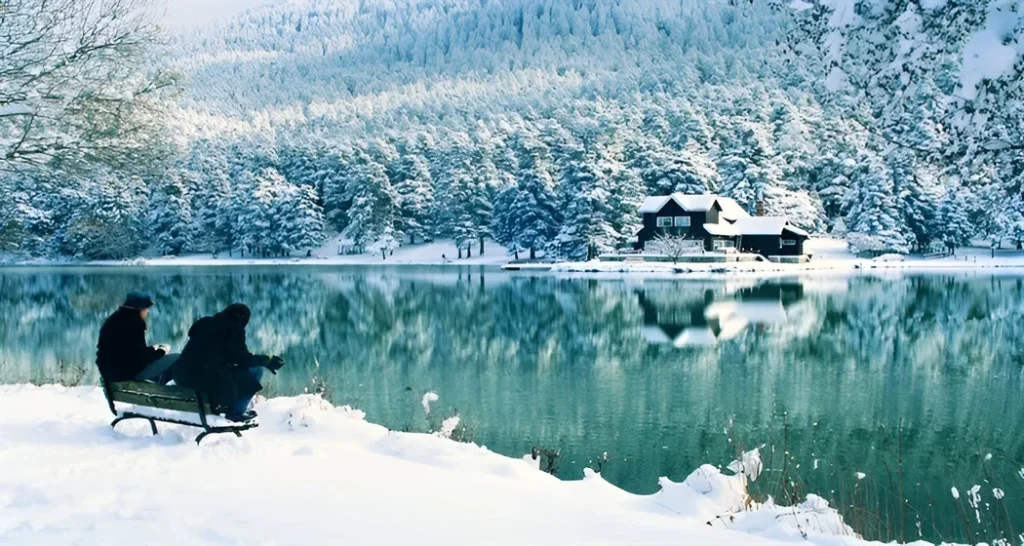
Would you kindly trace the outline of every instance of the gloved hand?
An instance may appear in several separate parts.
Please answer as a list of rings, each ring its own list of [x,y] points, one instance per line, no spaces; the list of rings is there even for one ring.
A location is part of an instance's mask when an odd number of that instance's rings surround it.
[[[265,367],[271,371],[271,373],[276,375],[278,370],[283,367],[285,363],[283,359],[279,356],[274,355],[270,355]]]

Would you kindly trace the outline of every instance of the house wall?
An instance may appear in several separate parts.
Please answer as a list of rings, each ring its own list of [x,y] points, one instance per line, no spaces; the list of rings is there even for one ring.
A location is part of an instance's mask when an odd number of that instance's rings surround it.
[[[707,234],[703,227],[707,217],[707,213],[702,211],[698,212],[684,210],[674,200],[670,200],[658,213],[648,213],[643,215],[643,227],[637,236],[637,242],[634,247],[639,250],[644,249],[646,243],[665,233],[685,235],[690,238],[704,240],[707,248]],[[657,228],[657,220],[658,216],[667,216],[671,217],[686,216],[690,218],[690,228]]]
[[[799,256],[804,254],[803,250],[805,237],[790,233],[784,231],[784,236],[774,235],[746,235],[741,238],[741,251],[757,253],[766,257],[771,256]],[[797,245],[789,246],[782,246],[782,238],[795,240]]]
[[[780,255],[781,249],[781,237],[777,235],[743,235],[740,240],[740,247],[741,251],[746,252],[756,253],[766,257],[776,255]]]
[[[637,235],[637,242],[633,245],[638,250],[643,250],[648,242],[665,233],[685,235],[689,238],[703,241],[705,250],[712,251],[713,245],[712,238],[702,226],[706,223],[718,223],[719,219],[720,206],[716,203],[710,211],[686,211],[673,200],[669,200],[658,213],[648,213],[643,215],[643,227]],[[657,220],[658,216],[667,216],[671,217],[686,216],[690,218],[690,228],[657,228]]]
[[[806,241],[806,237],[789,232],[784,230],[780,239],[796,240],[796,245],[792,246],[782,246],[779,255],[786,256],[802,256],[804,253],[804,242]]]

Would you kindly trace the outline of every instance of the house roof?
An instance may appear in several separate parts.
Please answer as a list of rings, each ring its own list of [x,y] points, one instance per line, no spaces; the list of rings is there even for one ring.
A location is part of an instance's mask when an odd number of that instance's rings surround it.
[[[715,236],[724,236],[731,237],[739,235],[733,225],[728,223],[720,224],[714,224],[706,223],[702,226],[708,234]]]
[[[670,195],[646,197],[639,210],[641,214],[659,212],[670,200],[674,200],[683,209],[689,211],[709,211],[717,201],[722,210],[722,214],[728,221],[750,216],[746,210],[733,199],[712,194],[690,195],[677,192]]]
[[[673,200],[682,208],[687,211],[705,211],[709,210],[713,207],[715,202],[721,198],[715,195],[710,194],[702,195],[689,195],[677,192],[666,196],[655,196],[647,197],[641,205],[639,211],[641,214],[648,213],[655,213],[659,211],[667,204],[669,200]]]
[[[722,210],[722,216],[729,220],[733,220],[734,221],[740,218],[750,217],[750,214],[732,198],[724,197],[719,197],[718,202]]]
[[[748,216],[737,219],[734,223],[733,227],[739,235],[781,235],[784,230],[798,235],[809,236],[807,232],[789,223],[785,217],[771,217],[767,216],[753,217]]]

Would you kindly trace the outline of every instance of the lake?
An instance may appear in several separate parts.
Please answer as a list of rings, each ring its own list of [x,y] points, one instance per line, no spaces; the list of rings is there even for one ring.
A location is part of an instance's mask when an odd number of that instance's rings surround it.
[[[637,494],[656,491],[659,475],[680,481],[703,462],[723,467],[744,450],[760,447],[766,470],[751,489],[762,500],[769,494],[783,502],[814,492],[831,501],[866,538],[949,540],[1011,538],[1024,530],[1024,276],[984,273],[713,280],[592,278],[447,266],[394,268],[285,266],[241,268],[0,268],[0,382],[92,384],[99,379],[92,365],[99,326],[130,289],[151,292],[157,304],[150,317],[149,342],[182,347],[192,321],[238,300],[254,311],[248,334],[250,350],[284,355],[288,366],[267,381],[267,395],[290,395],[320,388],[335,403],[359,407],[370,420],[398,430],[429,431],[457,412],[464,426],[458,435],[518,458],[536,448],[560,453],[553,461],[561,478],[580,479],[584,466],[600,467],[607,480]],[[439,395],[428,417],[420,402],[427,391]]]

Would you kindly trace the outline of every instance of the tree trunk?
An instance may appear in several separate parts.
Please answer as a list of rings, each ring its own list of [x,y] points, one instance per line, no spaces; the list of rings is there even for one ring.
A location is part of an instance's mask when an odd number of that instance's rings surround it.
[[[472,257],[472,245],[467,245],[466,254],[467,259]]]
[[[515,260],[519,260],[519,250],[515,248],[514,253]]]
[[[381,250],[382,256],[382,260],[385,260],[386,262],[386,250],[382,248]]]
[[[410,244],[413,245],[415,244],[415,235],[410,235]]]
[[[480,236],[479,241],[479,255],[482,256],[484,255],[484,249],[485,251],[484,242],[484,238]]]
[[[458,254],[457,259],[462,259],[462,251],[461,247],[459,247],[457,248]]]
[[[536,259],[536,257],[535,248],[531,246],[530,249],[530,259],[532,260]]]

